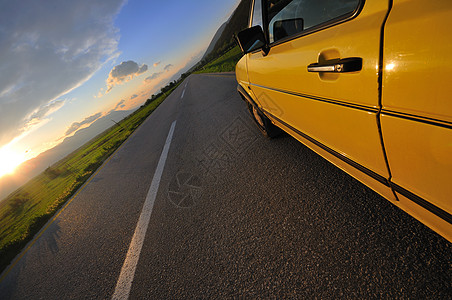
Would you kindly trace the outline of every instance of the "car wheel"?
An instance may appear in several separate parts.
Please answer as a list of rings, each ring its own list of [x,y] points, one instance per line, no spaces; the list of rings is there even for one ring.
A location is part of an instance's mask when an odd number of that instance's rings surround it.
[[[282,133],[282,130],[273,124],[272,123],[269,118],[268,118],[255,106],[249,103],[247,103],[248,109],[253,119],[264,136],[268,138],[274,138],[278,136]]]

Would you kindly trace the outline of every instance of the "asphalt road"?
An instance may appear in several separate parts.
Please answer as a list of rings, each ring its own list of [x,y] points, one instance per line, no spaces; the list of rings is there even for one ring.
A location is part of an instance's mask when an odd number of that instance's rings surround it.
[[[0,299],[109,299],[113,295],[141,213],[172,125],[176,121],[174,131],[144,240],[128,294],[130,299],[240,298],[362,299],[375,298],[448,299],[452,296],[451,281],[452,246],[447,241],[289,136],[285,136],[272,140],[262,137],[247,113],[245,105],[237,94],[235,77],[231,75],[192,75],[156,110],[67,207],[23,256],[0,284]]]

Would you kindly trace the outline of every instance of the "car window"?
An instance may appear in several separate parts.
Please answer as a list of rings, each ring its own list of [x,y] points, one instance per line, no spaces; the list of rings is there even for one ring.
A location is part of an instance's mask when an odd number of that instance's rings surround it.
[[[252,21],[252,27],[258,25],[259,25],[263,28],[262,9],[262,0],[255,0],[254,3]]]
[[[299,33],[329,21],[351,13],[358,7],[360,0],[268,0],[267,15],[268,13],[268,30],[270,43],[275,42],[282,39]]]

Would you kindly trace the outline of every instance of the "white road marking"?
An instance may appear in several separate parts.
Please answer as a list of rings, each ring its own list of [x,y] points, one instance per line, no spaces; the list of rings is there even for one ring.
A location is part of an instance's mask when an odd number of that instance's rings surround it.
[[[152,212],[159,186],[161,178],[165,165],[173,135],[176,123],[176,121],[174,121],[171,126],[170,130],[163,149],[150,187],[131,242],[126,258],[122,267],[121,272],[112,299],[120,299],[124,300],[128,299],[133,281],[137,265]]]
[[[188,83],[189,82],[187,82],[184,87],[183,94],[182,92],[181,99],[185,98],[184,97],[185,93]]]

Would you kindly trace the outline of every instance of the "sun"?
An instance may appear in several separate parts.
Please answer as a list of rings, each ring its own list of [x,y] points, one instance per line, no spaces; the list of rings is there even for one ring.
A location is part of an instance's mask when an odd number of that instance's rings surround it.
[[[25,155],[14,151],[5,147],[4,148],[0,148],[0,177],[2,177],[6,175],[14,173],[14,172],[18,166],[26,160]]]

